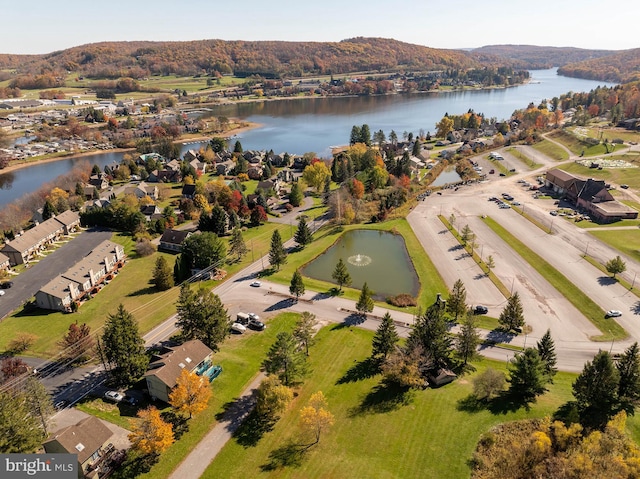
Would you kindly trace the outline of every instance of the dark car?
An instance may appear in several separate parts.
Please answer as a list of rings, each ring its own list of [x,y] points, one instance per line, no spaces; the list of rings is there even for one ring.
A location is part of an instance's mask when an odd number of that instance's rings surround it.
[[[488,308],[485,306],[481,305],[477,305],[474,309],[474,314],[479,315],[487,314],[488,312]]]
[[[264,330],[266,326],[265,325],[264,323],[256,319],[251,319],[248,324],[248,327],[254,330],[260,331]]]
[[[4,289],[8,289],[12,287],[13,286],[13,282],[9,281],[5,281],[7,282],[0,283],[0,288]]]

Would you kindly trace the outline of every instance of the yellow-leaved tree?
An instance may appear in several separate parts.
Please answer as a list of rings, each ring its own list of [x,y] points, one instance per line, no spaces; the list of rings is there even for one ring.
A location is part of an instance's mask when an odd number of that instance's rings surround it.
[[[142,421],[133,425],[132,432],[127,436],[132,443],[132,448],[146,455],[158,455],[167,449],[174,441],[173,426],[162,419],[159,410],[153,406],[149,406],[148,408],[138,411],[137,415]]]
[[[181,412],[189,414],[189,418],[205,409],[211,396],[211,392],[208,381],[204,378],[190,371],[183,369],[177,380],[177,384],[169,395],[169,403],[175,408]]]
[[[333,425],[335,419],[333,415],[328,409],[327,401],[322,391],[318,391],[311,396],[307,406],[303,407],[300,414],[304,429],[315,435],[315,441],[307,446],[310,447],[318,443],[320,439],[321,433]]]

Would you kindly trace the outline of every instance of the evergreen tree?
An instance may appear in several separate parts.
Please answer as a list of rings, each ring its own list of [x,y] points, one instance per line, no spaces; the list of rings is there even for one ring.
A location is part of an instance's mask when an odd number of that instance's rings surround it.
[[[275,229],[273,233],[271,239],[271,244],[269,252],[269,260],[271,265],[276,267],[278,271],[281,265],[286,264],[287,260],[287,254],[283,246],[281,236],[279,230]]]
[[[551,336],[550,330],[548,329],[536,346],[539,356],[545,365],[545,369],[549,382],[553,384],[553,378],[557,372],[557,366],[556,368],[557,359],[554,342]]]
[[[458,321],[458,316],[465,314],[467,310],[466,297],[466,290],[462,281],[459,278],[454,284],[451,294],[448,299],[446,305],[446,309],[448,313],[454,316],[454,321]]]
[[[421,153],[421,144],[419,140],[417,138],[414,142],[412,151],[412,155],[415,157],[418,157]]]
[[[42,217],[45,221],[53,217],[58,214],[57,210],[56,209],[49,199],[47,199],[43,207]]]
[[[281,382],[286,386],[290,386],[303,377],[307,373],[306,355],[299,350],[297,342],[291,333],[285,331],[278,333],[276,341],[271,347],[263,364],[265,371],[269,374],[277,375]]]
[[[618,391],[619,387],[619,372],[614,366],[610,354],[606,351],[599,351],[593,360],[586,363],[582,372],[573,384],[573,393],[576,400],[581,423],[584,427],[603,429],[616,412],[619,405]]]
[[[537,350],[533,348],[526,348],[521,354],[517,354],[509,365],[510,377],[507,379],[510,384],[509,389],[509,393],[512,398],[527,405],[535,401],[536,397],[542,394],[546,391],[547,378],[546,367],[545,363],[541,359]]]
[[[238,140],[237,140],[234,145],[234,149],[233,152],[236,153],[242,153],[243,151],[243,149],[240,141]]]
[[[110,372],[118,384],[125,385],[132,384],[136,381],[146,372],[149,361],[143,339],[139,333],[137,323],[132,315],[120,304],[115,314],[109,314],[106,321],[102,338],[102,345],[106,359],[112,368]]]
[[[372,341],[372,358],[378,360],[384,361],[391,354],[399,340],[399,337],[393,320],[389,312],[386,312],[382,319],[380,324],[377,329]]]
[[[304,294],[305,290],[305,286],[301,275],[299,271],[300,270],[296,270],[293,275],[291,281],[289,289],[290,293],[296,297],[296,303],[300,296]]]
[[[467,223],[463,228],[460,233],[460,239],[465,247],[467,243],[471,238],[473,233],[471,229]]]
[[[216,204],[212,209],[211,213],[209,216],[209,228],[203,231],[210,231],[218,235],[218,236],[222,236],[226,234],[228,223],[228,216],[224,209],[220,205]]]
[[[229,253],[235,256],[237,261],[241,261],[243,257],[247,254],[248,250],[244,241],[240,228],[236,227],[233,230],[229,243],[230,248]]]
[[[441,367],[452,367],[453,338],[449,332],[447,321],[444,314],[445,310],[444,303],[437,301],[429,307],[424,314],[418,317],[414,324],[407,340],[407,348],[409,351],[418,349],[422,351],[423,363],[432,369],[436,370]]]
[[[290,194],[289,195],[289,203],[294,207],[299,207],[302,203],[304,196],[301,188],[299,182],[294,182],[292,185]]]
[[[317,324],[316,317],[314,314],[305,311],[301,315],[296,324],[293,334],[294,337],[299,344],[299,348],[305,352],[306,356],[309,356],[309,347],[313,344],[314,340],[315,328]]]
[[[363,143],[370,148],[371,144],[371,133],[368,124],[363,124],[360,130],[360,138],[359,142]]]
[[[226,310],[218,295],[205,288],[199,288],[195,292],[187,282],[182,284],[177,304],[178,319],[176,325],[182,330],[182,334],[185,339],[198,339],[214,351],[218,351],[220,345],[229,334],[231,322]]]
[[[372,297],[372,293],[368,286],[366,282],[365,282],[362,288],[361,293],[356,305],[356,310],[365,317],[367,312],[372,312],[374,307],[374,303]]]
[[[361,128],[355,125],[352,128],[350,138],[350,143],[348,143],[352,146],[361,141]]]
[[[635,342],[625,350],[625,351],[620,357],[616,364],[616,368],[619,374],[618,396],[621,409],[625,410],[627,414],[633,415],[636,407],[640,401],[640,353],[638,343]]]
[[[340,292],[343,285],[350,286],[352,281],[349,273],[345,264],[341,258],[340,258],[332,274],[332,278],[338,283]]]
[[[84,188],[81,182],[76,182],[75,189],[75,193],[77,196],[84,197]]]
[[[299,221],[297,229],[295,233],[294,238],[295,242],[302,248],[303,248],[313,240],[311,231],[308,225],[304,216],[302,216]]]
[[[477,329],[477,322],[475,316],[471,310],[467,310],[456,340],[456,351],[458,355],[462,360],[464,365],[467,365],[468,361],[472,359],[477,355],[476,350],[481,341],[480,335]]]
[[[159,256],[156,260],[152,280],[152,282],[159,291],[164,291],[169,289],[174,286],[174,281],[169,264],[164,256]]]
[[[396,146],[398,141],[398,137],[395,131],[393,130],[392,129],[389,135],[389,142],[394,146]]]
[[[525,323],[523,313],[523,308],[518,293],[516,292],[509,298],[505,307],[501,313],[499,319],[499,323],[508,331],[517,330],[523,327]]]

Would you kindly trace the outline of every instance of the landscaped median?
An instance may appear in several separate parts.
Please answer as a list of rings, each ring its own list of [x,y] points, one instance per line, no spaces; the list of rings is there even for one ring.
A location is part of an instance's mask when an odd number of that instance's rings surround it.
[[[626,331],[612,318],[606,319],[604,310],[597,305],[591,298],[571,282],[555,268],[495,221],[488,217],[484,217],[485,223],[540,274],[578,310],[600,330],[602,335],[590,338],[595,341],[602,341],[621,340],[628,336]]]

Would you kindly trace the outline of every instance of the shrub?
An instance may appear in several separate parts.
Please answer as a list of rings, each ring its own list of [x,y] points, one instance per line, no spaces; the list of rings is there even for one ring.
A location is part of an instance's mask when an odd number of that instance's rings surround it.
[[[391,297],[387,298],[387,302],[395,306],[400,307],[416,306],[417,304],[416,299],[410,295],[405,293],[404,293]]]
[[[144,257],[148,256],[152,254],[156,251],[156,247],[148,239],[144,239],[137,243],[135,248],[136,252],[139,256]]]
[[[14,339],[9,342],[8,346],[8,350],[14,354],[18,354],[23,352],[30,348],[36,340],[37,336],[32,334],[26,333],[21,333]]]

